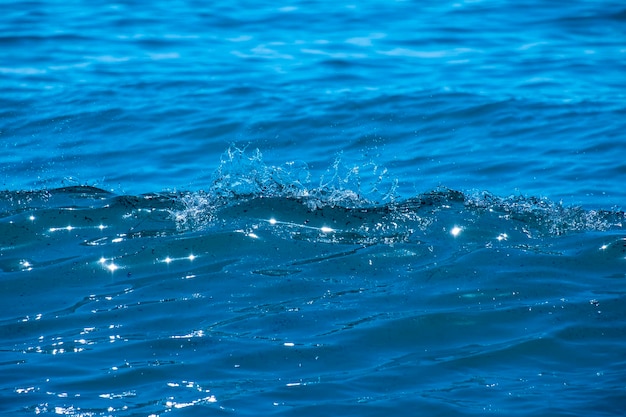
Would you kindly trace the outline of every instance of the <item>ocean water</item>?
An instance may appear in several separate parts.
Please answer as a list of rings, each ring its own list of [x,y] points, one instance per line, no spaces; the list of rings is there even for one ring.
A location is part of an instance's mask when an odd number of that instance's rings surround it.
[[[156,1],[156,2],[0,1],[0,415],[49,414],[76,416],[319,415],[389,416],[393,415],[622,416],[626,405],[626,7],[619,1],[480,1],[242,2]]]

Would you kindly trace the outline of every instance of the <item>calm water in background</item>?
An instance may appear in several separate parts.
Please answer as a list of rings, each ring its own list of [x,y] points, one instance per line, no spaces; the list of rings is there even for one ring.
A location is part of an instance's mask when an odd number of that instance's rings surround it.
[[[623,211],[626,198],[626,7],[619,2],[382,2],[151,2],[5,2],[0,3],[0,188],[7,190],[0,197],[0,411],[9,415],[48,413],[72,415],[210,415],[214,414],[361,415],[621,415],[626,399],[626,237]]]
[[[2,23],[2,186],[11,189],[31,189],[71,182],[95,184],[134,194],[172,188],[196,189],[206,187],[223,151],[232,143],[257,147],[276,165],[300,158],[317,172],[326,169],[341,150],[348,165],[374,162],[392,169],[406,196],[442,185],[455,188],[487,190],[499,194],[541,195],[575,204],[621,205],[624,200],[624,93],[625,77],[624,8],[620,2],[525,2],[514,5],[498,1],[434,3],[408,2],[381,2],[298,4],[212,2],[212,6],[190,2],[156,2],[149,7],[131,3],[50,2],[4,3]]]

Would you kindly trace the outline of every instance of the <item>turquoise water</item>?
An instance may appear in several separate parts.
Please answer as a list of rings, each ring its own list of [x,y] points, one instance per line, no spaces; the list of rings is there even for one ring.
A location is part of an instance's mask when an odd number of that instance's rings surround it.
[[[618,416],[626,403],[626,187],[626,89],[626,8],[619,2],[456,2],[368,1],[356,3],[174,2],[30,2],[4,2],[0,28],[0,360],[0,413],[7,415],[137,416],[236,415],[419,415]]]

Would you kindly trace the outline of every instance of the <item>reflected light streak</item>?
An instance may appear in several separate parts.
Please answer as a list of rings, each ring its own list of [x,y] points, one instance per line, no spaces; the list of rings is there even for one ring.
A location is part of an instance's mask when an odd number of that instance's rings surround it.
[[[188,261],[193,261],[199,257],[194,254],[190,254],[190,255],[182,257],[174,258],[167,256],[163,259],[157,259],[157,262],[166,263],[164,264],[169,264],[175,261],[187,260]]]
[[[318,230],[324,233],[333,233],[337,231],[331,227],[325,226],[317,227],[305,225],[289,222],[278,221],[274,218],[270,218],[270,219],[266,221],[272,225],[276,225],[279,224],[288,226],[293,227],[312,230]]]
[[[111,260],[107,259],[108,258],[101,257],[98,261],[98,263],[102,265],[103,267],[111,272],[113,272],[120,268],[120,267]],[[108,263],[107,265],[107,261],[111,261]]]
[[[188,339],[200,337],[205,337],[206,335],[204,331],[202,330],[195,330],[190,333],[183,335],[174,335],[170,336],[170,338],[175,339]]]
[[[68,226],[62,227],[53,227],[49,228],[49,231],[52,232],[60,231],[62,230],[71,231],[75,228],[73,226],[69,225]]]
[[[49,232],[66,231],[71,231],[81,229],[96,229],[103,230],[108,227],[108,226],[101,224],[100,225],[94,226],[75,226],[69,225],[61,227],[52,227],[48,228]],[[35,216],[30,216],[29,220],[33,221],[35,220]]]
[[[185,403],[169,400],[165,403],[166,407],[171,408],[179,409],[188,407],[203,403],[214,403],[218,401],[214,395],[209,396],[205,397]]]
[[[462,228],[458,226],[454,226],[451,230],[450,233],[455,237],[456,237],[461,233],[463,229]]]

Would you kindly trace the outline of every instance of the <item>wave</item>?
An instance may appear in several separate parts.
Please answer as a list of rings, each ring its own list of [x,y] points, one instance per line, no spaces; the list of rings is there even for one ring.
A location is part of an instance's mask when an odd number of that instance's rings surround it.
[[[515,254],[542,265],[541,255],[553,261],[563,255],[580,259],[578,267],[603,271],[606,276],[623,278],[623,261],[626,257],[625,212],[618,210],[589,210],[578,207],[568,207],[544,198],[518,196],[500,197],[487,192],[471,193],[441,188],[407,198],[394,198],[382,203],[363,197],[359,189],[333,187],[306,188],[303,183],[271,166],[260,165],[256,171],[247,170],[244,176],[223,168],[209,191],[174,191],[136,195],[121,195],[91,186],[72,186],[45,190],[0,192],[0,269],[3,273],[7,291],[23,293],[22,287],[29,287],[27,294],[35,299],[57,280],[36,289],[22,279],[24,271],[36,271],[39,276],[62,277],[64,285],[104,274],[127,275],[129,285],[136,289],[165,274],[188,278],[227,270],[236,275],[250,273],[274,277],[313,272],[344,261],[355,272],[376,257],[386,264],[424,270],[454,266],[459,258],[487,261],[490,255]],[[68,308],[60,299],[56,315]]]
[[[387,190],[379,195],[390,200],[383,203],[364,197],[363,188],[344,187],[344,177],[336,175],[321,187],[309,188],[302,179],[294,179],[294,175],[308,175],[302,170],[289,171],[261,164],[255,156],[256,169],[241,164],[243,171],[224,164],[209,191],[164,192],[139,195],[120,195],[91,186],[76,186],[34,191],[4,191],[0,196],[0,272],[30,271],[36,268],[70,277],[100,270],[107,272],[125,271],[147,279],[161,272],[164,265],[183,274],[189,263],[202,270],[211,271],[226,268],[272,276],[299,273],[315,264],[353,255],[374,246],[389,247],[381,250],[388,259],[411,257],[411,264],[441,263],[483,249],[530,251],[536,253],[557,254],[569,248],[555,249],[557,238],[596,232],[603,233],[602,242],[572,243],[583,247],[594,260],[598,250],[615,259],[623,259],[625,212],[617,210],[588,210],[578,207],[567,207],[543,198],[518,196],[500,197],[487,192],[469,193],[442,188],[404,199],[396,198]]]
[[[425,239],[447,233],[457,237],[461,233],[480,241],[487,239],[530,239],[564,235],[575,232],[624,230],[625,211],[600,209],[590,210],[575,206],[568,206],[540,197],[514,196],[502,197],[486,192],[465,192],[441,187],[409,198],[400,198],[397,193],[397,181],[390,176],[387,170],[372,163],[362,166],[346,166],[338,158],[314,187],[306,162],[292,161],[280,166],[266,165],[258,149],[249,154],[244,150],[230,148],[224,155],[208,191],[172,191],[139,195],[119,195],[96,187],[85,185],[30,191],[0,191],[0,217],[4,224],[18,224],[26,212],[29,219],[39,218],[49,229],[94,226],[102,232],[102,227],[133,231],[131,235],[163,235],[226,230],[244,230],[250,232],[260,229],[268,229],[278,236],[338,243],[364,244],[387,243]]]

